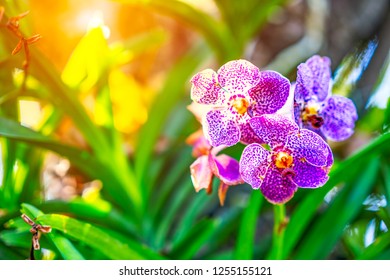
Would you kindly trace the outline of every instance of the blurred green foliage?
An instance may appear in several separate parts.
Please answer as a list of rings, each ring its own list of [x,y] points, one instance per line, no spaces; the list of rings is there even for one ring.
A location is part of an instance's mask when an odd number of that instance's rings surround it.
[[[325,186],[316,190],[301,190],[285,207],[287,217],[282,230],[273,230],[273,207],[265,201],[259,191],[253,191],[246,185],[236,187],[229,192],[228,204],[220,208],[216,195],[197,194],[193,189],[188,168],[192,161],[191,150],[184,142],[185,138],[198,127],[197,122],[185,108],[189,103],[189,80],[210,57],[219,63],[242,57],[248,44],[274,11],[288,1],[278,0],[246,1],[214,0],[221,17],[217,18],[185,2],[174,0],[152,0],[148,1],[122,0],[121,5],[135,4],[143,5],[186,23],[201,35],[202,41],[180,58],[164,76],[163,85],[152,103],[147,121],[138,132],[133,154],[124,153],[125,137],[115,126],[113,106],[108,82],[110,73],[122,66],[132,63],[132,58],[162,43],[166,35],[163,30],[152,31],[128,41],[108,44],[100,26],[90,29],[75,49],[62,73],[36,48],[30,47],[31,58],[25,87],[16,79],[14,69],[23,64],[20,57],[10,55],[16,43],[13,34],[2,29],[0,35],[0,124],[2,167],[2,179],[0,191],[0,259],[26,259],[30,255],[31,239],[30,227],[19,216],[25,213],[37,223],[51,226],[53,231],[40,237],[41,250],[35,252],[35,258],[42,259],[288,259],[385,259],[390,257],[389,229],[390,225],[390,205],[375,200],[370,202],[376,207],[368,208],[366,201],[370,195],[384,195],[386,203],[390,198],[390,135],[388,129],[390,107],[383,109],[367,107],[358,123],[355,139],[367,135],[364,144],[344,160],[340,151],[345,147],[335,147],[336,161]],[[66,158],[89,180],[100,180],[102,188],[92,200],[82,196],[66,201],[45,199],[41,173],[47,150]],[[354,85],[364,73],[362,58],[375,52],[367,47],[346,57],[338,71],[335,89],[353,97]],[[19,100],[38,100],[48,113],[34,129],[20,125]],[[64,118],[69,118],[82,135],[85,145],[73,145],[54,136]],[[0,1],[5,10],[3,20],[22,12],[24,8],[10,1]],[[92,114],[81,101],[82,92],[94,91],[94,107]],[[239,158],[242,148],[230,148],[227,152]],[[366,242],[368,230],[377,224],[370,242]],[[162,139],[169,140],[162,149],[158,149]],[[385,82],[384,75],[379,75],[378,86]],[[385,61],[383,69],[389,68]]]

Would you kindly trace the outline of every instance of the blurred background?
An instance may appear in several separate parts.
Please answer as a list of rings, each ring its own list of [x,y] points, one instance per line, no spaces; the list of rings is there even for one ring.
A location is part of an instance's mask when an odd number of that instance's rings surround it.
[[[25,259],[30,256],[31,238],[28,225],[19,218],[21,212],[53,227],[53,233],[41,235],[41,250],[35,252],[35,258],[44,259],[275,259],[390,259],[390,208],[387,203],[390,196],[389,134],[390,112],[388,101],[390,90],[390,4],[388,0],[244,0],[116,0],[60,0],[0,0],[0,137],[2,159],[0,169],[0,259]],[[190,79],[197,72],[206,68],[217,69],[228,60],[245,58],[260,68],[278,71],[294,82],[296,75],[296,67],[315,53],[332,59],[333,93],[350,97],[358,109],[359,119],[354,137],[340,143],[330,143],[335,155],[335,163],[328,183],[319,190],[299,190],[293,200],[286,205],[287,216],[281,237],[274,227],[274,213],[271,205],[247,185],[230,188],[224,206],[219,206],[216,179],[213,193],[194,192],[188,167],[195,159],[184,140],[201,126],[186,107],[190,104]],[[238,145],[227,150],[227,154],[239,159],[244,145]],[[282,245],[274,240],[283,239]]]

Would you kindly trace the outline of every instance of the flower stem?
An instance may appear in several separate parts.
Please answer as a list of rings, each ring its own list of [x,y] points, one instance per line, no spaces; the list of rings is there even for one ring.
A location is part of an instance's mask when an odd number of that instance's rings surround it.
[[[284,238],[287,219],[286,218],[285,210],[285,206],[286,205],[283,204],[279,205],[275,205],[274,208],[274,221],[273,238],[273,242],[271,254],[271,258],[274,259],[282,259],[283,257]]]

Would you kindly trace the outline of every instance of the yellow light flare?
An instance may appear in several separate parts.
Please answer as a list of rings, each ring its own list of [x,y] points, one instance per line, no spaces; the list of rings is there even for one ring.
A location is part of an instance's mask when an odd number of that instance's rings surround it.
[[[114,124],[116,129],[124,133],[131,133],[137,131],[141,125],[142,125],[146,122],[148,114],[145,99],[149,98],[153,94],[152,90],[139,84],[134,78],[126,76],[121,70],[113,70],[109,77],[109,82],[110,92],[114,113]]]
[[[21,124],[28,127],[32,128],[36,128],[40,122],[42,114],[41,113],[41,106],[39,102],[32,100],[19,100],[19,111]]]

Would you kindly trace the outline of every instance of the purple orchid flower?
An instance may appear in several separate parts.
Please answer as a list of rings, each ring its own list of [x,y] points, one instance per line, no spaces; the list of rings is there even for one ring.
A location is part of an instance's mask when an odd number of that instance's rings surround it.
[[[250,124],[255,133],[269,145],[270,150],[268,150],[261,145],[256,143],[250,144],[244,150],[240,162],[240,173],[244,181],[251,185],[255,189],[260,189],[263,194],[268,201],[274,204],[281,204],[285,203],[292,198],[298,187],[305,188],[316,188],[322,186],[328,179],[328,174],[333,162],[333,156],[330,148],[326,142],[317,134],[307,129],[299,129],[298,125],[288,118],[284,116],[273,114],[275,115],[265,115],[251,119]]]
[[[251,117],[274,113],[278,110],[283,107],[288,97],[290,88],[290,84],[288,80],[277,72],[271,71],[260,71],[256,66],[245,60],[234,60],[225,64],[216,72],[211,69],[204,70],[195,75],[192,79],[191,97],[194,102],[204,105],[208,105],[210,109],[205,115],[202,120],[204,135],[211,145],[215,147],[222,145],[227,146],[232,146],[240,141],[246,144],[262,141],[253,131],[248,122]]]
[[[295,88],[295,102],[294,107],[295,119],[299,126],[313,131],[321,135],[324,139],[328,139],[334,141],[343,141],[350,137],[354,132],[355,123],[358,117],[355,106],[351,100],[343,96],[331,95],[330,91],[331,79],[330,59],[326,57],[322,57],[315,55],[303,63],[298,66],[297,78]]]

